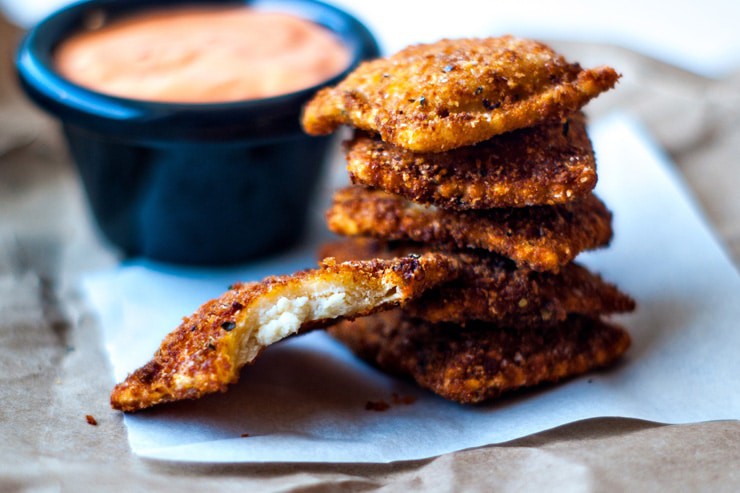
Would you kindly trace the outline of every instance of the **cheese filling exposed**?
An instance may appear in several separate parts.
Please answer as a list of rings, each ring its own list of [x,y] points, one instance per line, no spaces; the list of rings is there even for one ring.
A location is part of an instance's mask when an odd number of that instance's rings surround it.
[[[248,310],[240,324],[244,330],[252,333],[244,341],[240,357],[248,361],[254,357],[261,349],[298,332],[301,326],[308,322],[335,318],[365,311],[377,306],[401,300],[401,293],[393,286],[380,285],[375,289],[350,289],[346,284],[329,282],[314,286],[309,290],[296,290],[292,292],[277,293],[276,298],[266,297],[259,306],[255,306]]]

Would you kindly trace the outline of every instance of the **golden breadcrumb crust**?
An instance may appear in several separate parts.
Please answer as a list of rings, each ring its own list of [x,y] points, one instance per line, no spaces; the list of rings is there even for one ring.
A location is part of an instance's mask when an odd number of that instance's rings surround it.
[[[559,273],[539,272],[524,268],[517,268],[509,259],[480,250],[448,251],[462,267],[458,278],[430,290],[404,307],[404,311],[410,315],[434,323],[449,322],[463,325],[472,320],[489,321],[501,324],[539,326],[561,322],[570,314],[580,314],[595,317],[606,314],[632,311],[635,307],[634,300],[580,265],[573,263],[564,266]],[[439,250],[432,246],[410,243],[392,244],[367,238],[353,238],[323,245],[319,252],[321,257],[333,257],[340,261],[399,257],[413,253],[421,254]]]
[[[461,210],[560,204],[581,198],[590,193],[597,181],[596,167],[592,145],[587,135],[583,115],[578,112],[564,123],[545,124],[500,135],[478,144],[439,153],[416,153],[385,143],[377,137],[359,133],[345,145],[348,172],[353,183],[380,189],[406,197],[411,201],[434,205],[446,209]]]
[[[255,358],[267,345],[288,336],[325,325],[332,320],[363,315],[407,302],[428,289],[457,275],[458,267],[453,259],[441,254],[427,254],[386,260],[355,261],[339,263],[327,258],[319,269],[309,270],[288,276],[269,277],[258,283],[237,284],[221,296],[202,305],[193,315],[184,318],[182,324],[165,338],[151,361],[128,376],[125,381],[115,386],[111,396],[111,405],[118,410],[134,411],[165,402],[197,398],[212,392],[225,391],[228,385],[237,381],[240,369]]]
[[[621,76],[609,66],[585,70],[575,63],[570,63],[547,46],[535,41],[504,36],[498,38],[442,40],[435,43],[410,46],[389,57],[363,63],[335,87],[321,90],[305,107],[302,121],[305,131],[314,135],[331,133],[341,124],[349,124],[361,129],[377,132],[386,142],[418,152],[438,152],[481,142],[499,134],[549,121],[562,121],[570,114],[577,111],[591,99],[614,86]]]
[[[459,248],[481,248],[512,258],[517,265],[540,271],[557,271],[572,260],[580,251],[606,246],[612,237],[611,214],[602,202],[592,194],[580,200],[561,205],[459,212],[415,204],[402,197],[384,192],[355,186],[338,190],[334,195],[332,205],[327,212],[327,220],[330,231],[347,236],[369,236],[390,240],[408,240],[426,243],[455,245]]]
[[[360,357],[388,372],[412,378],[421,386],[447,399],[467,404],[478,403],[495,398],[505,392],[561,380],[585,373],[594,369],[611,365],[628,349],[631,341],[628,333],[621,327],[583,316],[572,316],[559,324],[548,328],[502,326],[484,323],[469,324],[464,327],[452,324],[433,324],[410,318],[399,309],[332,325],[328,330],[330,334],[345,344]]]

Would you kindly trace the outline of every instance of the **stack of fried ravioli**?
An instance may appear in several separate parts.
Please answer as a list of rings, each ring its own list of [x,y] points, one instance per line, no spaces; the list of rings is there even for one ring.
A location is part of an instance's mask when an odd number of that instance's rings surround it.
[[[448,40],[409,47],[392,56],[364,63],[335,87],[322,90],[304,109],[303,126],[309,134],[327,134],[344,124],[355,127],[355,136],[345,145],[349,174],[354,185],[337,191],[327,217],[331,231],[351,238],[324,246],[321,255],[339,260],[390,258],[416,253],[441,252],[454,258],[461,267],[457,279],[432,290],[402,308],[336,324],[328,330],[361,357],[387,371],[409,377],[443,397],[468,404],[484,401],[510,390],[559,380],[612,364],[629,347],[630,337],[622,328],[603,319],[606,315],[634,310],[634,300],[572,260],[582,251],[607,246],[612,236],[610,211],[592,192],[597,180],[595,158],[581,109],[591,99],[614,86],[620,76],[610,67],[583,69],[539,42],[506,36],[497,38]]]

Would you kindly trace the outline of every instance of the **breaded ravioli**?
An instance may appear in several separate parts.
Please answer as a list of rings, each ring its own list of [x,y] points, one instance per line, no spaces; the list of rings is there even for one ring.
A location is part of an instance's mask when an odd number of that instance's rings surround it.
[[[346,146],[347,169],[353,183],[380,189],[403,196],[412,201],[454,210],[483,209],[561,204],[583,197],[591,192],[597,181],[596,167],[592,145],[587,135],[583,114],[577,113],[563,123],[545,124],[500,135],[478,144],[439,153],[415,153],[390,144],[364,133],[358,133]]]
[[[424,243],[453,245],[459,248],[480,248],[503,255],[513,260],[517,265],[539,271],[557,271],[572,260],[580,251],[606,246],[612,237],[611,214],[604,204],[593,194],[563,205],[469,211],[452,211],[416,204],[402,197],[377,190],[355,186],[341,189],[334,194],[332,206],[327,212],[327,221],[330,231],[347,236],[367,236],[391,240],[407,240]]]
[[[634,300],[580,265],[571,263],[563,267],[559,273],[539,272],[524,268],[517,268],[513,262],[498,255],[479,250],[447,251],[460,265],[461,273],[457,279],[434,288],[405,306],[404,311],[410,315],[434,323],[449,322],[463,325],[472,320],[486,321],[519,326],[543,326],[563,321],[570,314],[587,315],[591,317],[635,310]],[[402,257],[413,253],[422,254],[439,250],[432,246],[410,243],[389,243],[365,238],[354,238],[323,245],[319,256],[335,258],[339,261]]]
[[[467,404],[480,403],[497,397],[506,392],[570,378],[595,369],[612,365],[630,346],[630,335],[621,327],[588,317],[572,316],[559,324],[548,328],[499,326],[488,323],[473,323],[464,327],[452,324],[433,324],[410,318],[400,310],[393,310],[350,321],[340,322],[328,328],[330,334],[345,344],[360,357],[384,370],[397,375],[410,377],[421,386],[447,399]]]
[[[418,296],[426,290],[457,275],[458,267],[453,259],[441,254],[424,254],[386,260],[375,260],[338,263],[326,258],[319,269],[304,271],[290,276],[270,277],[258,283],[238,284],[221,296],[204,304],[193,315],[184,318],[182,324],[166,337],[151,361],[130,375],[113,389],[110,405],[122,411],[135,411],[161,403],[186,399],[195,399],[212,392],[225,391],[228,385],[237,381],[242,367],[254,360],[264,348],[284,338],[338,319],[359,316],[402,304]]]
[[[577,111],[591,99],[614,86],[620,76],[614,69],[607,67],[584,69],[576,63],[570,63],[543,43],[504,35],[498,38],[442,40],[435,43],[410,46],[389,57],[363,63],[337,86],[321,90],[305,107],[302,122],[307,133],[317,135],[330,133],[343,123],[379,134],[384,141],[417,152],[438,152],[482,142],[498,134],[547,122],[563,121],[568,115]]]

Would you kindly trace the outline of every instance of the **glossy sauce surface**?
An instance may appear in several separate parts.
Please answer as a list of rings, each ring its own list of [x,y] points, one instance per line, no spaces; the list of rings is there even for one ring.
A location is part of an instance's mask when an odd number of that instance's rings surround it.
[[[55,54],[55,65],[61,75],[78,84],[98,92],[128,98],[164,102],[197,103],[216,103],[269,97],[292,92],[315,85],[339,73],[350,64],[350,53],[335,35],[325,28],[290,14],[267,12],[237,6],[233,7],[191,7],[143,12],[130,17],[112,22],[100,28],[75,34],[60,44]]]

